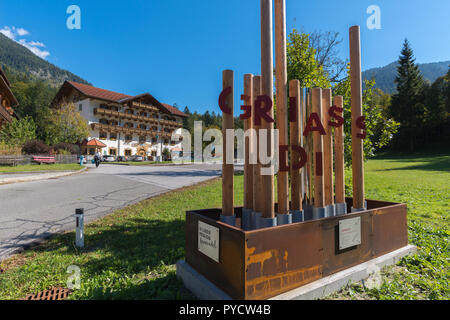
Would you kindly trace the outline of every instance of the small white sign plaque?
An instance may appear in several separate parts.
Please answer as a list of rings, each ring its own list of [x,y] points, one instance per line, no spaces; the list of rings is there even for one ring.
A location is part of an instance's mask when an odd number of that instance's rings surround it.
[[[210,258],[219,263],[219,228],[217,228],[208,224],[198,221],[198,250]]]
[[[341,250],[361,244],[361,217],[355,217],[357,218],[347,219],[339,221],[339,249]]]

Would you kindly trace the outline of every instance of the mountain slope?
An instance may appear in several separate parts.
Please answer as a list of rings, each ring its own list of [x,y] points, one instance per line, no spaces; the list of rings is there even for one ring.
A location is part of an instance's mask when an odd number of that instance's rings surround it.
[[[363,72],[363,78],[369,80],[375,77],[376,83],[376,87],[382,90],[386,93],[394,93],[396,89],[395,79],[397,75],[397,70],[398,62],[394,62],[384,67],[370,69]],[[434,82],[438,78],[444,75],[448,72],[450,61],[443,62],[431,63],[423,64],[419,64],[419,68],[422,74],[427,81]]]
[[[0,65],[4,68],[8,69],[8,73],[25,75],[32,79],[42,79],[48,81],[49,84],[55,87],[59,87],[65,80],[68,80],[88,84],[87,81],[66,70],[61,69],[45,60],[40,58],[34,54],[28,49],[0,33]]]

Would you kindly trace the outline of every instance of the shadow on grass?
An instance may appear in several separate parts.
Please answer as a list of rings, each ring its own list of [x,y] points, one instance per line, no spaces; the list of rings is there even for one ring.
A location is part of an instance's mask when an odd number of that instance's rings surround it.
[[[409,170],[439,171],[450,172],[450,155],[431,156],[427,156],[423,154],[417,155],[406,155],[402,156],[397,154],[398,155],[388,155],[378,156],[374,159],[379,160],[385,160],[393,162],[405,163],[411,163],[410,166],[383,169],[375,170],[378,171],[386,171]]]
[[[185,233],[185,222],[181,220],[168,220],[136,218],[128,218],[124,224],[104,225],[94,228],[95,234],[87,233],[85,239],[85,248],[79,251],[73,247],[74,234],[70,233],[57,237],[47,244],[33,249],[37,251],[74,256],[84,255],[86,259],[77,259],[76,264],[80,267],[82,276],[82,289],[75,292],[74,296],[78,299],[193,299],[192,295],[186,290],[181,282],[177,279],[172,266],[180,259],[184,259]]]

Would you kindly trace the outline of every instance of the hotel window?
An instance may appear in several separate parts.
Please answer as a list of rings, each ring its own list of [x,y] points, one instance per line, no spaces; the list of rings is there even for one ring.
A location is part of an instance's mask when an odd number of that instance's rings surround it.
[[[142,144],[146,142],[146,137],[144,136],[140,136],[139,139],[139,143]]]
[[[141,112],[140,115],[144,117],[147,117],[147,113],[145,112]]]
[[[115,156],[117,155],[117,150],[114,148],[110,148],[109,150],[109,154]]]
[[[102,124],[108,125],[109,124],[108,120],[103,118],[104,119],[100,119],[99,121],[101,125]]]
[[[157,143],[157,138],[155,137],[153,138],[152,139],[152,143]]]
[[[110,140],[117,140],[117,133],[110,133]]]
[[[169,144],[169,140],[168,139],[164,139],[164,144],[167,145]]]
[[[130,135],[126,135],[125,137],[125,141],[129,141],[127,142],[132,141],[132,136]]]
[[[134,124],[132,123],[125,123],[125,128],[133,128],[134,126]]]
[[[140,123],[139,128],[143,130],[147,130],[147,129],[146,125],[142,124],[141,125]]]
[[[107,138],[107,133],[105,132],[100,132],[99,137],[101,140],[106,140]]]
[[[128,114],[129,114],[133,115],[134,113],[135,112],[131,109],[127,109],[126,112]]]
[[[79,104],[79,111],[81,112],[83,108],[83,105],[81,104]]]
[[[118,126],[118,122],[114,120],[111,120],[110,123],[112,126]]]
[[[125,156],[131,156],[132,155],[132,151],[130,149],[126,149],[125,152]]]

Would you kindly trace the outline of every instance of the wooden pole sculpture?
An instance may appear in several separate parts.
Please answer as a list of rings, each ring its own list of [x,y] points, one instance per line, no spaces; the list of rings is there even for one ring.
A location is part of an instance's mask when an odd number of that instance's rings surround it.
[[[263,207],[261,199],[261,195],[263,194],[263,190],[261,172],[261,166],[258,160],[256,164],[253,167],[253,180],[254,184],[253,189],[253,212],[252,212],[250,229],[256,229],[257,225],[256,223],[262,216]],[[261,76],[255,76],[253,80],[253,95],[254,99],[262,94],[261,84],[262,82]],[[262,126],[254,124],[254,129],[256,133],[255,140],[256,150],[259,150],[259,131]],[[253,102],[253,109],[255,105]]]
[[[356,211],[360,211],[366,208],[364,196],[364,171],[363,148],[363,140],[360,135],[361,134],[361,130],[358,125],[363,119],[362,108],[362,85],[361,62],[360,31],[360,27],[358,26],[351,27],[349,32],[350,38],[350,67],[351,89],[351,104],[352,126],[352,156],[353,188],[353,209]]]
[[[311,220],[313,217],[313,165],[314,161],[313,138],[311,134],[304,137],[305,141],[306,153],[307,151],[309,161],[306,165],[306,176],[305,180],[307,185],[307,202],[304,209],[304,214],[305,220]],[[310,119],[309,118],[312,112],[312,93],[310,89],[308,89],[305,95],[306,100],[305,109],[305,119],[304,128],[306,128],[306,119]]]
[[[242,213],[241,227],[245,230],[250,230],[251,216],[254,207],[254,184],[253,177],[254,173],[253,170],[254,164],[251,164],[251,158],[250,154],[254,152],[254,138],[252,134],[253,124],[253,117],[251,116],[244,120],[244,132],[249,134],[248,137],[244,136],[245,155],[244,160],[244,207]],[[244,74],[244,105],[251,107],[251,115],[253,115],[254,108],[253,89],[253,74]]]
[[[303,126],[302,121],[302,106],[300,82],[297,80],[291,80],[289,84],[290,108],[290,134],[291,156],[290,154],[291,164],[290,170],[291,174],[291,202],[292,222],[300,222],[304,221],[303,204],[303,198],[304,194],[302,176],[303,169],[297,168],[294,165],[299,163],[301,154],[297,151],[293,151],[295,147],[302,147],[302,131]]]
[[[324,141],[324,181],[325,197],[326,215],[327,217],[335,215],[334,197],[333,178],[333,130],[329,123],[330,119],[329,110],[332,104],[332,89],[323,89],[323,95],[322,99],[323,109],[323,123],[326,133],[327,134],[323,137]]]
[[[316,219],[325,218],[325,206],[324,187],[323,164],[323,155],[324,151],[323,144],[323,138],[322,134],[318,131],[314,131],[313,134],[314,156],[314,201],[313,218]],[[312,112],[317,114],[319,120],[323,119],[322,112],[322,88],[313,88],[312,91]]]
[[[275,0],[275,40],[276,62],[275,66],[276,74],[276,84],[277,128],[279,131],[279,146],[288,146],[288,124],[287,101],[287,67],[286,44],[286,9],[285,0]],[[292,223],[292,217],[289,213],[289,176],[288,171],[280,171],[277,176],[278,212],[277,219],[278,225],[287,224]]]
[[[271,104],[273,101],[273,40],[272,5],[272,0],[261,0],[261,52],[262,84],[262,94],[270,99]],[[274,175],[267,173],[262,175],[263,194],[261,195],[263,203],[263,209],[260,227],[268,227],[276,225],[276,221],[274,209]],[[274,145],[273,128],[274,127],[273,122],[270,122],[263,118],[261,121],[261,128],[267,130],[267,151],[268,155],[274,154],[273,145]],[[273,106],[267,113],[273,120]],[[270,164],[263,164],[264,169],[269,169],[272,165]]]
[[[335,147],[335,187],[336,211],[336,215],[342,215],[347,213],[347,205],[345,199],[345,178],[344,147],[344,129],[343,125],[335,128],[334,145]],[[343,109],[343,96],[334,96],[334,104],[339,110]],[[343,117],[343,112],[341,112],[339,116]]]
[[[227,146],[229,143],[233,144],[233,151],[234,149],[234,141],[228,141],[226,133],[226,129],[234,129],[234,72],[230,70],[225,70],[223,73],[223,90],[231,88],[231,92],[225,97],[225,104],[228,109],[228,112],[223,112],[222,119],[223,150],[222,180],[222,210],[221,221],[235,226],[234,205],[234,163],[227,163]]]

